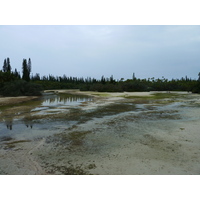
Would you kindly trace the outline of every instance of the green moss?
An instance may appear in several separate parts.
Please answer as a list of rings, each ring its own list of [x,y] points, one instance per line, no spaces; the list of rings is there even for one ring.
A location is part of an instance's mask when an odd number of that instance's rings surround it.
[[[136,96],[132,95],[134,96],[123,96],[127,99],[150,99],[154,97],[152,96]]]
[[[130,99],[139,99],[137,98],[142,99],[158,99],[173,98],[181,96],[179,94],[171,93],[155,93],[153,94],[152,94],[148,96],[133,96],[135,95],[131,96],[125,96],[125,98]]]
[[[179,94],[171,93],[156,93],[152,95],[153,98],[158,99],[172,98],[180,97],[180,95]]]
[[[111,95],[108,93],[103,93],[100,92],[96,93],[90,93],[93,95],[101,97],[109,97]]]

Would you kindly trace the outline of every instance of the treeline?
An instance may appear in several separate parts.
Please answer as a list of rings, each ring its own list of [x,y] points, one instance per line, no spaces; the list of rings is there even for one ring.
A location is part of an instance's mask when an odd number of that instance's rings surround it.
[[[132,79],[124,80],[123,78],[119,80],[115,80],[113,76],[106,78],[103,76],[99,79],[89,77],[87,78],[69,77],[65,75],[61,76],[56,76],[52,75],[42,76],[38,73],[31,75],[32,66],[30,57],[27,62],[27,60],[23,58],[22,67],[22,75],[15,69],[13,72],[12,70],[9,57],[4,62],[2,69],[0,72],[0,94],[6,96],[34,95],[39,95],[41,90],[50,89],[79,89],[82,91],[87,91],[110,92],[121,92],[125,91],[130,92],[155,91],[190,91],[194,93],[200,93],[200,72],[198,80],[193,80],[187,77],[179,79],[175,79],[169,80],[164,78],[160,79],[151,78],[143,79],[135,78],[134,74]]]
[[[23,59],[22,66],[22,77],[16,68],[13,72],[10,62],[10,60],[8,57],[6,60],[5,58],[3,65],[2,70],[0,70],[0,95],[7,96],[24,96],[22,95],[31,96],[37,96],[41,95],[41,91],[44,89],[41,86],[33,82],[30,77],[31,69],[31,60],[29,57],[28,63],[26,59]]]
[[[37,74],[37,78],[32,76],[31,80],[36,83],[42,85],[44,89],[79,89],[83,91],[87,91],[110,92],[121,92],[125,91],[130,92],[155,91],[190,91],[196,93],[200,93],[200,81],[187,78],[187,77],[179,79],[175,79],[169,80],[164,78],[160,79],[148,78],[150,79],[137,79],[137,78],[125,80],[121,79],[122,80],[115,80],[112,75],[110,78],[106,78],[102,75],[101,79],[88,78],[66,77],[66,74],[62,77],[55,77],[52,75],[40,77]]]

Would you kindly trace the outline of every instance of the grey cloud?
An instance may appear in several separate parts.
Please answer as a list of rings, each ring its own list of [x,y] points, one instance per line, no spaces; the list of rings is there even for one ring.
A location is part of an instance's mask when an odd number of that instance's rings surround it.
[[[165,76],[167,78],[180,78],[186,75],[195,79],[199,71],[199,66],[200,60],[199,56],[200,42],[200,26],[117,26],[0,26],[0,44],[1,42],[0,57],[2,64],[5,57],[10,57],[12,67],[21,70],[21,63],[23,58],[31,57],[33,65],[33,73],[37,72],[43,75],[53,74],[58,75],[66,74],[70,76],[81,76],[85,77],[90,76],[99,78],[103,75],[107,76],[114,75],[114,78],[131,78],[134,71],[138,78],[159,77]]]

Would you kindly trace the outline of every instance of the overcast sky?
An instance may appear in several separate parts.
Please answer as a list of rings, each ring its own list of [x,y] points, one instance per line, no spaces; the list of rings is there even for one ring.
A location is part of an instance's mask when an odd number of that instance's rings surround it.
[[[51,74],[58,76],[65,74],[68,76],[85,77],[92,77],[100,79],[102,75],[109,78],[112,74],[115,79],[125,78],[126,79],[132,78],[134,72],[137,78],[149,78],[153,77],[158,78],[164,77],[169,79],[174,78],[179,78],[187,76],[196,79],[200,70],[200,26],[169,26],[165,25],[161,26],[157,25],[153,26],[123,25],[107,26],[99,25],[73,25],[40,26],[32,25],[28,26],[18,25],[11,26],[0,25],[0,61],[2,66],[5,58],[9,57],[11,62],[12,69],[17,68],[21,73],[22,61],[25,58],[31,58],[32,64],[32,74],[39,73],[41,76]]]

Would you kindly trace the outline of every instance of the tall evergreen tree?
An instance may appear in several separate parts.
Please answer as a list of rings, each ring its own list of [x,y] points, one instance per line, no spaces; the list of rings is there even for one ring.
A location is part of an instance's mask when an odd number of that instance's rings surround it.
[[[28,67],[27,60],[25,59],[23,59],[22,67],[22,71],[23,75],[22,74],[22,79],[26,81],[30,81],[30,73]]]
[[[3,70],[3,72],[11,72],[11,70],[10,59],[8,58],[6,59],[4,59]]]
[[[7,72],[7,63],[6,59],[4,59],[3,70],[3,72]]]
[[[10,60],[11,59],[7,58],[7,72],[11,72],[11,69]]]
[[[28,63],[27,70],[28,68],[29,76],[31,71],[32,66],[31,65],[31,59],[29,57]]]
[[[20,74],[15,67],[15,71],[13,73],[16,78],[20,79]]]

